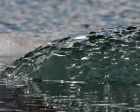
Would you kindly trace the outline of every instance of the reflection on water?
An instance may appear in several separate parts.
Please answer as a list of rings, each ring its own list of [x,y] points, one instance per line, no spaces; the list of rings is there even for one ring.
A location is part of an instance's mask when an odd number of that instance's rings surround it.
[[[2,109],[5,110],[1,107],[4,105],[11,111],[13,109],[17,111],[21,111],[38,112],[38,111],[45,112],[77,112],[139,112],[140,110],[140,88],[139,84],[135,85],[135,84],[128,85],[119,83],[105,84],[101,84],[85,82],[70,82],[58,81],[60,82],[55,81],[37,82],[28,81],[27,80],[26,85],[19,84],[19,85],[15,84],[15,85],[10,83],[10,85],[8,84],[9,82],[5,80],[3,83],[5,82],[6,86],[1,84],[0,88],[2,91],[4,95],[0,97],[0,112]],[[9,90],[8,93],[3,90]]]

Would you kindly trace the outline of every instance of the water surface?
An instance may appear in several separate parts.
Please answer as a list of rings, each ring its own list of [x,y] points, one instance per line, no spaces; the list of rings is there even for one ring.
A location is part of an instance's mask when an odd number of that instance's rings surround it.
[[[30,38],[30,35],[44,38],[48,40],[53,40],[58,39],[69,36],[69,35],[76,34],[81,31],[86,31],[90,29],[94,29],[92,31],[103,28],[114,28],[118,26],[127,26],[131,25],[140,26],[139,18],[140,20],[140,1],[138,0],[98,0],[56,0],[58,1],[46,0],[0,0],[0,30],[1,34],[5,33],[11,35],[14,33],[19,34],[19,33],[29,35],[25,37]],[[140,112],[140,102],[139,84],[124,84],[120,83],[104,84],[99,83],[79,82],[50,81],[40,82],[34,82],[27,79],[23,81],[15,82],[10,81],[6,79],[1,79],[0,84],[0,111],[5,112],[9,111],[10,112],[43,112],[61,112],[59,111],[68,112]],[[4,67],[8,65],[13,59],[12,54],[14,53],[9,52],[8,59],[7,61],[0,57],[0,71],[2,71]],[[17,40],[12,42],[17,43]],[[0,47],[3,48],[3,47],[0,43]],[[19,57],[15,55],[14,58]],[[17,50],[16,54],[20,50]]]

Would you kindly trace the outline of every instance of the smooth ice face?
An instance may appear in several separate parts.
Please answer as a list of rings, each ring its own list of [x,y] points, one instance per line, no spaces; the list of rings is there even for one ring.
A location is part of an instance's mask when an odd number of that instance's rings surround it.
[[[105,29],[95,32],[91,31],[84,34],[80,34],[54,41],[46,45],[47,46],[40,47],[33,51],[27,54],[23,57],[15,61],[11,66],[6,68],[1,74],[1,76],[11,78],[24,77],[22,76],[29,77],[34,79],[49,80],[67,80],[82,81],[105,82],[131,82],[129,83],[136,82],[140,82],[140,27],[118,27],[120,28],[109,29]]]

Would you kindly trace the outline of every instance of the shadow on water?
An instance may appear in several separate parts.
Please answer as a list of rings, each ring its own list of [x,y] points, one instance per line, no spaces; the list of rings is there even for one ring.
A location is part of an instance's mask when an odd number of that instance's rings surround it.
[[[69,82],[65,81],[52,81],[36,82],[30,81],[22,82],[26,85],[19,84],[15,84],[6,80],[1,80],[0,91],[1,91],[0,96],[0,111],[5,112],[3,111],[8,111],[12,112],[14,111],[18,112],[22,111],[29,112],[79,112],[139,112],[140,110],[140,88],[139,84],[124,84],[118,83],[104,84],[100,84],[89,82],[79,82],[73,81]],[[7,108],[3,108],[3,106],[5,107]]]

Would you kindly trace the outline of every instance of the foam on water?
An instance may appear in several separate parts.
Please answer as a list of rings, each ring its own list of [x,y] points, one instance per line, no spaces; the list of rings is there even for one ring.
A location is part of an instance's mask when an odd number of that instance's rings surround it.
[[[140,27],[119,27],[112,29],[104,29],[96,31],[97,32],[92,31],[79,34],[69,37],[54,41],[49,43],[45,46],[40,47],[29,53],[28,53],[23,57],[17,60],[3,71],[1,74],[1,77],[6,77],[9,79],[18,79],[22,77],[29,77],[34,79],[45,80],[55,80],[78,81],[82,81],[105,82],[126,82],[131,83],[135,82],[139,84],[140,80]]]

